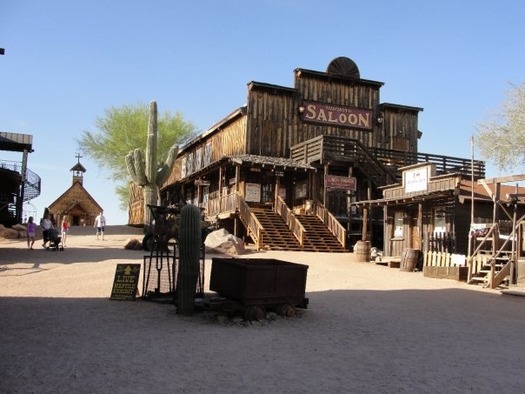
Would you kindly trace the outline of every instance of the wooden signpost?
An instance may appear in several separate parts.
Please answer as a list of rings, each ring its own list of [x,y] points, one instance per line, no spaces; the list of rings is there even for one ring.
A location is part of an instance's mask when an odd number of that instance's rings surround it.
[[[137,293],[139,276],[141,265],[139,264],[117,264],[113,285],[110,299],[128,301],[134,301]]]

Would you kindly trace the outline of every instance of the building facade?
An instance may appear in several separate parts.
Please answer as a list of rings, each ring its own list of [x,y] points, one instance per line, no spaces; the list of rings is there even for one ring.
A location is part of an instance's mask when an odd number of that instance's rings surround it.
[[[256,211],[265,207],[278,213],[300,244],[304,245],[306,230],[298,218],[304,214],[316,215],[346,249],[358,239],[366,238],[379,247],[383,245],[383,215],[370,212],[351,203],[382,197],[381,187],[398,182],[401,174],[398,168],[420,162],[433,162],[439,174],[450,170],[471,172],[471,160],[418,152],[418,142],[423,133],[418,129],[418,116],[423,108],[380,102],[380,90],[384,83],[360,78],[360,70],[351,59],[340,57],[331,61],[325,72],[297,68],[294,72],[294,84],[293,88],[258,82],[249,82],[247,92],[247,105],[237,109],[193,140],[181,147],[171,175],[160,191],[166,205],[175,201],[191,202],[202,207],[209,218],[216,218],[241,235],[249,235],[260,247],[267,244],[258,238],[263,236],[265,226],[260,225]],[[484,163],[475,161],[476,176],[484,176]]]
[[[102,212],[102,208],[94,198],[89,193],[84,187],[83,182],[83,176],[86,170],[80,162],[80,157],[77,155],[77,162],[70,170],[72,173],[72,185],[48,207],[50,214],[55,225],[59,225],[64,217],[67,217],[71,226],[93,226],[97,215]]]

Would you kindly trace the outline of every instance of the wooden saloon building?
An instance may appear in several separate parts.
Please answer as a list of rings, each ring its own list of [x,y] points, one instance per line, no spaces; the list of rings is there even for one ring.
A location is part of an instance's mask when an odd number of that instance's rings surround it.
[[[451,172],[471,174],[471,160],[418,152],[418,141],[422,135],[418,127],[418,116],[423,108],[380,102],[380,91],[384,83],[361,78],[359,69],[351,59],[340,57],[331,61],[325,72],[297,68],[294,72],[294,87],[287,87],[259,82],[249,82],[247,92],[247,105],[237,109],[196,138],[181,147],[171,175],[160,191],[165,203],[181,200],[201,206],[209,219],[215,219],[238,236],[250,237],[259,248],[323,251],[346,251],[364,236],[375,246],[383,247],[383,213],[352,204],[359,201],[382,198],[382,187],[400,182],[400,168],[422,162],[432,163],[436,174]],[[474,168],[477,177],[484,177],[484,163],[475,161]]]

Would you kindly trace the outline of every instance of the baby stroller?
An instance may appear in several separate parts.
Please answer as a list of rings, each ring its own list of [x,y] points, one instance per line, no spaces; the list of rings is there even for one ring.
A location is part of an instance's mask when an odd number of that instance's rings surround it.
[[[65,249],[64,248],[61,242],[61,237],[56,229],[53,228],[49,230],[48,235],[49,243],[45,250],[49,250],[58,251],[62,251]]]

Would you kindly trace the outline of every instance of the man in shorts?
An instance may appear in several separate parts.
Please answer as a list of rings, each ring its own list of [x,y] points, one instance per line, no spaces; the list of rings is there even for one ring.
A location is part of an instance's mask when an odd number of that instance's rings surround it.
[[[94,226],[97,230],[96,232],[96,236],[97,240],[98,240],[100,236],[103,241],[104,239],[104,231],[106,224],[106,220],[103,214],[102,210],[97,217],[95,219]]]

